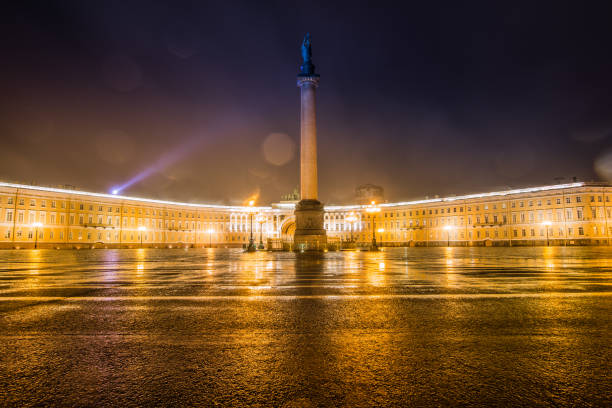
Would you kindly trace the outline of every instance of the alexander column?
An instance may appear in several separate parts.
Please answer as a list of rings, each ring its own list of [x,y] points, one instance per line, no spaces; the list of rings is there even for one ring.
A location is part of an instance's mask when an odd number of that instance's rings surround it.
[[[300,128],[301,133],[300,154],[301,200],[297,204],[295,208],[296,228],[294,238],[295,250],[323,250],[326,246],[326,233],[324,227],[324,215],[323,204],[318,201],[317,156],[316,113],[316,89],[318,85],[320,76],[315,73],[315,67],[312,62],[310,34],[306,33],[301,47],[302,63],[297,79],[297,85],[301,91],[301,105]]]

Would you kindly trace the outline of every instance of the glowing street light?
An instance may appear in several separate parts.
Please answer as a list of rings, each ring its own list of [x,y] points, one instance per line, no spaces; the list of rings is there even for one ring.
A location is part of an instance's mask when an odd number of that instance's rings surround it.
[[[371,214],[372,222],[372,242],[370,250],[373,251],[377,251],[378,249],[376,242],[375,231],[376,233],[375,223],[375,219],[376,213],[380,212],[380,207],[376,206],[375,201],[372,201],[370,205],[366,208],[366,212],[370,213]]]
[[[143,235],[146,230],[146,227],[144,226],[139,226],[138,229],[140,237],[140,245],[141,249],[143,245]]]
[[[546,240],[547,244],[545,245],[549,246],[549,228],[552,224],[551,221],[545,221],[541,224],[545,227],[546,231]]]
[[[209,233],[209,247],[212,248],[212,236],[213,230],[214,229],[210,228],[206,231]]]
[[[35,242],[34,249],[37,249],[38,231],[38,227],[39,228],[43,226],[43,224],[39,222],[35,222],[31,225],[34,227],[35,227]]]
[[[383,234],[385,231],[385,229],[384,228],[380,228],[377,230],[378,234],[379,232],[381,236],[380,238],[381,246],[383,246]]]
[[[454,228],[450,225],[447,225],[443,227],[444,231],[445,229],[447,233],[447,247],[451,246],[450,245],[450,231]]]
[[[265,217],[261,214],[259,214],[256,219],[256,220],[259,224],[260,228],[260,236],[259,249],[263,250],[264,249],[263,238],[263,224],[265,221]]]
[[[354,224],[356,220],[357,222],[357,217],[356,217],[354,212],[351,212],[345,219],[348,223],[349,221],[350,229],[350,237],[352,243],[353,241],[353,234]]]
[[[254,200],[250,200],[248,203],[249,208],[250,230],[250,234],[249,243],[247,248],[247,252],[252,252],[256,251],[256,248],[254,244],[253,231],[253,210]]]

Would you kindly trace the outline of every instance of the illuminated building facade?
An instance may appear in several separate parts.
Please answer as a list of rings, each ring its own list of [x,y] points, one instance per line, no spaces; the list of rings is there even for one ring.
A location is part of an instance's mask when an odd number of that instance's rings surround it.
[[[282,248],[282,244],[290,245],[295,228],[294,203],[285,202],[263,207],[229,206],[183,203],[17,184],[0,183],[0,248],[38,248],[189,247],[241,247],[248,243],[252,219],[253,235],[256,243],[262,242],[270,247]],[[384,246],[430,246],[609,245],[612,232],[612,187],[602,183],[573,183],[433,199],[376,205],[379,212],[367,212],[368,205],[325,206],[324,225],[330,243],[341,243],[350,240],[366,245],[371,241],[373,224],[377,241]]]

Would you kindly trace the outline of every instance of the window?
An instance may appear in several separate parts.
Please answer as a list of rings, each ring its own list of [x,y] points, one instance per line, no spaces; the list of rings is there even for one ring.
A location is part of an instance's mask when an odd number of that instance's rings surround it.
[[[582,202],[581,198],[580,196],[576,196],[576,202],[578,203]],[[591,198],[593,198],[592,196]]]
[[[23,205],[21,206],[25,205],[25,203],[23,198],[19,199],[19,205]]]
[[[520,208],[524,207],[524,202],[522,201],[519,202],[519,207],[522,207]]]
[[[30,206],[34,206],[36,205],[36,201],[33,199],[31,199],[30,202]]]
[[[43,200],[41,202],[41,207],[46,207],[46,202],[47,201]]]
[[[556,199],[556,204],[559,205],[561,204],[561,199],[559,198]]]
[[[12,222],[13,220],[13,211],[11,210],[7,210],[6,213],[6,221],[8,222]]]
[[[7,202],[7,204],[11,205],[12,203],[13,205],[13,199],[12,197],[8,197]]]
[[[569,204],[571,203],[570,197],[566,197],[566,203]]]
[[[594,196],[590,196],[590,202],[595,202],[595,198]],[[579,202],[578,200],[576,201]],[[578,199],[578,197],[576,198]]]
[[[578,230],[579,235],[584,235],[584,231],[583,227],[579,227]]]
[[[84,209],[84,206],[81,202],[79,205],[79,209],[82,210]]]

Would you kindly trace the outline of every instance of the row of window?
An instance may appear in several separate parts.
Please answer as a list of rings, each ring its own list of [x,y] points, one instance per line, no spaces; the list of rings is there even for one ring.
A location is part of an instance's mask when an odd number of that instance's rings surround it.
[[[156,216],[175,217],[175,213],[180,218],[184,217],[188,218],[221,219],[219,220],[229,219],[229,216],[224,214],[215,214],[202,217],[200,213],[178,212],[163,210],[165,211],[152,209],[151,211],[151,215]],[[40,200],[39,202],[41,208],[46,208],[48,202],[50,208],[58,208],[56,200]],[[78,209],[85,212],[87,208],[90,211],[94,211],[95,206],[92,204],[87,205],[83,203],[78,203]],[[106,212],[120,212],[120,207],[106,207]],[[26,199],[22,198],[18,198],[18,205],[25,207]],[[14,201],[13,197],[6,197],[6,203],[9,205],[13,205]],[[29,199],[29,205],[34,208],[38,202],[34,199]],[[105,209],[105,207],[101,205],[97,205],[97,211],[102,213]],[[66,201],[60,201],[60,209],[66,209]],[[70,201],[70,209],[75,210],[75,203]],[[140,207],[137,212],[139,215],[143,215],[143,211]],[[136,209],[131,207],[131,213],[136,215]],[[149,216],[149,210],[145,209],[144,214]],[[124,208],[124,213],[128,213],[130,212],[128,208]],[[2,201],[2,197],[0,197],[0,204]]]

